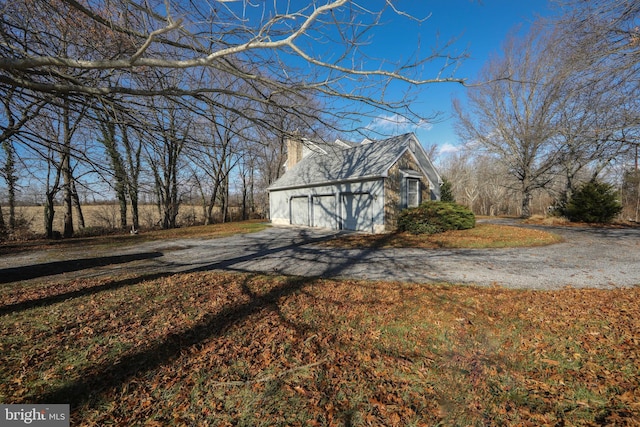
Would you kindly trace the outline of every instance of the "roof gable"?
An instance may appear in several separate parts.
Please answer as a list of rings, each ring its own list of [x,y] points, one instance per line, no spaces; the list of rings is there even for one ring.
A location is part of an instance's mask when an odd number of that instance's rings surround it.
[[[314,152],[305,157],[269,187],[269,190],[317,185],[336,182],[345,181],[381,178],[386,176],[390,167],[408,150],[412,151],[421,166],[426,167],[420,157],[427,158],[413,133],[409,133],[381,140],[373,141],[366,144],[358,144],[350,148],[335,146],[329,149],[324,147],[324,152]],[[419,149],[410,149],[412,144],[416,145]],[[418,155],[416,151],[422,152]]]

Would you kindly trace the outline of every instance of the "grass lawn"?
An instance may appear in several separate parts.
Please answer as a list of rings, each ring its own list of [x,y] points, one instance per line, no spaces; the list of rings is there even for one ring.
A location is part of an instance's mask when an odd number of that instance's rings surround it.
[[[313,279],[233,273],[207,272],[148,277],[135,276],[43,283],[18,290],[7,284],[0,288],[0,403],[71,403],[73,425],[225,426],[322,425],[349,426],[368,425],[637,425],[640,418],[640,287],[610,290],[523,291],[450,285],[423,285]]]
[[[376,248],[395,248],[406,247],[429,248],[496,248],[541,246],[561,242],[562,238],[556,234],[536,229],[484,223],[479,223],[474,229],[449,231],[441,233],[416,235],[408,233],[394,233],[373,235],[369,234],[354,234],[343,236],[325,243],[326,245],[334,247],[353,248],[371,247]]]

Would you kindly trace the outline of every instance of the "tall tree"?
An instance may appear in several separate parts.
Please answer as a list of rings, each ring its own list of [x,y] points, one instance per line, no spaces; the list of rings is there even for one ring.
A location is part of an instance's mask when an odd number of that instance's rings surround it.
[[[5,161],[2,170],[2,175],[7,184],[8,201],[9,209],[9,229],[13,231],[16,227],[16,216],[15,212],[16,200],[16,184],[18,180],[15,162],[15,149],[12,143],[8,139],[3,141],[2,142],[2,147],[5,154]],[[4,218],[0,228],[5,228]]]
[[[631,84],[637,89],[640,84],[640,24],[639,20],[640,12],[640,3],[635,0],[595,0],[591,1],[571,0],[560,0],[562,14],[552,22],[562,33],[562,43],[566,45],[571,54],[567,59],[586,61],[591,68],[601,70],[606,69],[617,76],[616,80],[620,83]]]
[[[555,51],[557,56],[563,58],[563,66],[569,71],[568,86],[570,92],[565,95],[571,100],[558,128],[565,151],[563,156],[567,179],[566,200],[574,188],[572,178],[586,166],[591,167],[592,180],[612,161],[639,143],[640,110],[640,4],[633,0],[600,0],[588,2],[565,0],[559,2],[564,13],[549,22],[559,34],[550,49]]]
[[[49,102],[49,96],[37,101],[22,97],[22,92],[13,88],[7,88],[0,96],[2,98],[3,110],[0,116],[0,140],[5,156],[4,164],[2,167],[2,175],[7,185],[8,200],[9,208],[9,228],[14,229],[16,225],[15,207],[18,178],[16,168],[17,154],[15,145],[19,143],[19,135],[29,121],[38,116],[39,112]],[[4,219],[0,212],[0,228],[5,229]]]
[[[108,113],[104,113],[102,119],[99,124],[100,130],[100,135],[98,139],[104,147],[109,161],[115,182],[113,185],[120,208],[120,228],[127,229],[127,209],[128,183],[128,178],[126,173],[124,160],[118,148],[117,139],[117,123],[113,120],[109,120]]]
[[[187,153],[190,160],[200,171],[198,179],[198,184],[201,194],[205,224],[214,223],[214,208],[217,203],[221,210],[223,222],[227,219],[228,207],[228,191],[229,175],[236,166],[242,155],[243,146],[240,142],[248,137],[247,129],[250,122],[242,115],[228,109],[219,107],[220,104],[230,105],[238,100],[222,96],[210,97],[202,97],[202,114],[198,121],[198,129],[194,129],[192,136],[196,139],[196,143],[188,147]],[[251,104],[247,102],[235,105],[236,111],[248,110]]]
[[[192,117],[176,104],[167,99],[150,99],[147,106],[152,118],[149,124],[153,128],[153,133],[149,133],[144,146],[147,156],[147,161],[153,175],[162,228],[168,229],[177,227],[177,218],[181,201],[180,186],[180,172],[183,161],[182,153],[189,140],[189,136],[192,126]]]
[[[521,203],[521,215],[528,218],[531,214],[531,202],[535,190],[546,187],[553,180],[558,154],[552,142],[556,132],[553,122],[562,107],[563,100],[561,96],[563,80],[556,74],[555,59],[545,49],[545,39],[540,32],[531,32],[523,39],[511,38],[504,44],[502,56],[492,58],[482,71],[481,80],[485,82],[469,89],[466,109],[457,101],[453,103],[458,120],[458,132],[464,140],[473,141],[493,154],[506,165],[510,173],[517,180]]]

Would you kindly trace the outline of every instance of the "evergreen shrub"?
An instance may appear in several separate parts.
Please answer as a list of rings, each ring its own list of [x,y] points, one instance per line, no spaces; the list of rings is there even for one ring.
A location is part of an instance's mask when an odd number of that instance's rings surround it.
[[[469,229],[475,227],[475,217],[472,211],[466,207],[452,202],[434,201],[428,201],[415,208],[409,208],[400,212],[398,219],[398,231],[403,232],[408,232],[414,234],[433,234],[443,232],[449,230],[456,230]]]
[[[619,200],[617,192],[612,185],[596,181],[591,181],[581,186],[573,195],[566,207],[566,215],[569,220],[573,222],[602,223],[610,223],[622,210],[622,206]]]
[[[455,198],[453,194],[453,192],[452,183],[447,179],[443,177],[443,181],[440,187],[440,200],[443,202],[455,202]]]

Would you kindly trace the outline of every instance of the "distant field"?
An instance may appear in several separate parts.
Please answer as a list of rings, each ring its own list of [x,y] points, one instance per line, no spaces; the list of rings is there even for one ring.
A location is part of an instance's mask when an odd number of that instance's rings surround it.
[[[119,206],[116,204],[90,204],[82,207],[86,227],[94,227],[117,228],[120,222],[119,211]],[[16,209],[18,218],[22,219],[29,225],[29,229],[34,233],[39,234],[44,234],[44,206],[21,206]],[[203,222],[202,208],[197,205],[181,205],[178,217],[178,223],[182,225],[189,225],[198,224]],[[139,206],[139,212],[140,226],[146,228],[151,228],[157,225],[161,219],[161,217],[156,205],[148,204]],[[62,231],[64,214],[62,206],[57,206],[54,223],[54,230]],[[76,211],[74,209],[74,225],[77,231],[78,225],[78,220]],[[8,213],[6,206],[3,205],[3,212],[6,221]],[[131,217],[129,212],[128,224],[131,224]]]

